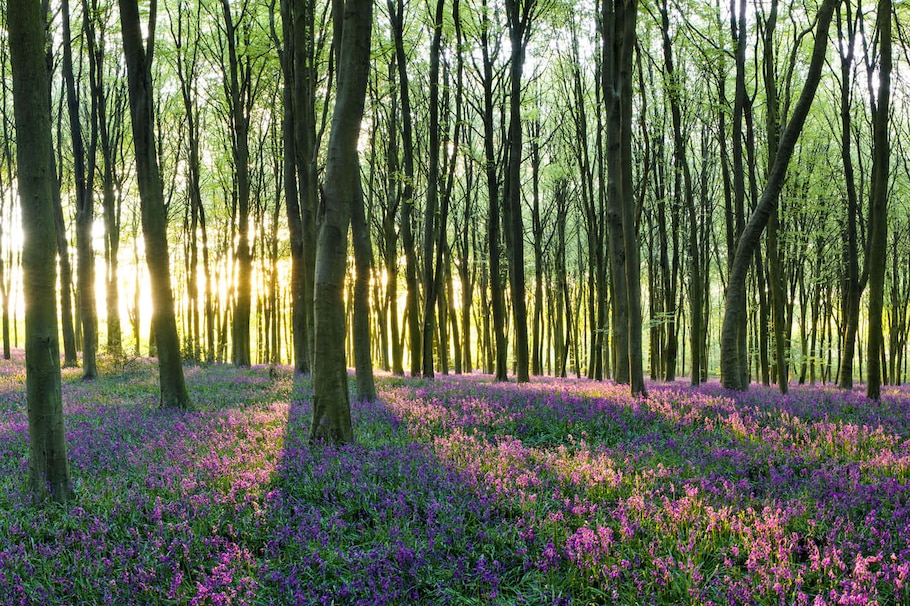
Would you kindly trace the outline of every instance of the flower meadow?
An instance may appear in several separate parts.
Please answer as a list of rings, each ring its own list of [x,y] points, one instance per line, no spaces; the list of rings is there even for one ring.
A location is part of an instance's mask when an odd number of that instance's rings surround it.
[[[63,399],[76,500],[66,506],[32,507],[23,493],[27,471],[27,425],[22,356],[0,363],[0,604],[910,604],[910,389],[889,387],[879,404],[829,387],[793,387],[789,396],[758,386],[743,394],[727,393],[715,382],[694,390],[681,383],[651,383],[649,399],[631,398],[626,387],[584,380],[536,379],[526,385],[493,383],[488,376],[443,377],[432,380],[379,376],[379,401],[351,404],[357,442],[343,447],[307,443],[311,386],[282,368],[275,377],[267,368],[186,367],[187,381],[196,409],[185,413],[158,410],[155,364],[139,360],[103,367],[99,380],[83,383],[77,370],[64,370]]]

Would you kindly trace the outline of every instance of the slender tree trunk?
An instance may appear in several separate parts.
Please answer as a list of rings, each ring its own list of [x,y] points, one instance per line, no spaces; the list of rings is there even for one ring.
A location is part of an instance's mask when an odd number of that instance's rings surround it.
[[[355,197],[352,207],[351,224],[353,244],[355,272],[353,306],[354,304],[353,331],[353,343],[357,392],[357,400],[362,401],[374,401],[376,397],[376,390],[373,375],[373,366],[371,354],[370,316],[369,303],[370,261],[372,254],[370,236],[365,214],[364,199],[362,192]]]
[[[482,82],[483,90],[484,155],[486,167],[486,181],[488,196],[487,234],[488,238],[489,278],[491,296],[492,326],[495,342],[495,364],[494,373],[496,381],[507,381],[507,345],[505,325],[504,295],[501,281],[500,262],[500,224],[499,181],[497,173],[497,161],[494,149],[493,62],[490,54],[491,46],[491,25],[487,9],[487,0],[483,0],[481,31],[481,47],[483,66]]]
[[[681,93],[683,84],[675,69],[672,44],[669,35],[669,14],[667,2],[664,0],[661,11],[665,68],[670,87],[670,107],[673,126],[674,162],[677,174],[681,174],[683,182],[683,190],[682,194],[689,224],[689,270],[690,346],[692,363],[690,381],[693,386],[700,384],[702,371],[701,364],[702,352],[701,348],[702,320],[702,285],[698,222],[691,175],[686,152],[686,144],[682,129]]]
[[[825,0],[819,9],[815,42],[805,84],[786,128],[782,133],[779,149],[764,189],[752,217],[741,235],[728,280],[726,300],[721,340],[721,369],[723,385],[728,388],[743,390],[748,389],[748,374],[747,362],[739,343],[745,320],[747,273],[772,210],[776,208],[789,162],[818,87],[827,48],[829,26],[837,0]]]
[[[55,224],[55,235],[60,269],[61,301],[61,329],[63,337],[64,355],[63,368],[69,368],[78,367],[76,340],[73,315],[72,274],[69,246],[66,235],[66,229],[62,206],[59,177],[55,177],[52,187],[53,208]],[[55,175],[58,173],[52,150],[51,153],[51,165]]]
[[[151,73],[151,50],[155,39],[150,35],[148,52],[143,48],[137,0],[120,0],[123,45],[127,69],[132,129],[136,162],[146,259],[149,271],[153,310],[152,322],[158,354],[159,370],[160,402],[163,407],[187,409],[191,406],[185,383],[171,287],[167,235],[167,216],[155,145]],[[154,32],[154,10],[148,31]]]
[[[79,100],[77,95],[73,70],[72,37],[70,22],[70,12],[68,0],[62,0],[61,11],[63,26],[63,53],[62,72],[64,81],[72,145],[73,168],[75,183],[77,256],[79,303],[79,314],[83,335],[83,379],[92,381],[97,375],[96,353],[97,325],[95,309],[94,256],[91,239],[91,231],[94,217],[93,208],[94,153],[97,136],[97,112],[95,106],[91,112],[92,128],[90,145],[87,150],[83,137]]]
[[[118,263],[121,223],[121,196],[117,195],[118,179],[114,156],[122,143],[123,127],[126,99],[126,89],[120,84],[115,84],[113,88],[105,86],[104,53],[107,32],[105,18],[108,13],[102,11],[95,0],[83,0],[83,21],[89,65],[89,77],[92,102],[97,112],[98,133],[102,159],[101,179],[103,220],[105,229],[104,242],[106,300],[107,348],[109,353],[115,357],[122,355],[122,330],[121,326]]]
[[[247,367],[251,364],[251,342],[250,325],[252,280],[252,256],[249,241],[250,220],[249,131],[248,95],[252,86],[249,57],[238,53],[238,31],[242,26],[232,17],[230,1],[222,0],[223,17],[228,54],[228,63],[224,66],[225,90],[228,94],[228,104],[230,113],[232,157],[235,171],[237,204],[238,234],[235,256],[237,263],[237,278],[232,340],[233,350],[232,361],[236,366]]]
[[[345,336],[344,285],[347,261],[348,239],[347,235],[353,207],[362,197],[357,146],[364,109],[369,66],[372,13],[372,0],[332,0],[338,51],[337,93],[328,148],[324,197],[317,248],[314,309],[315,317],[314,397],[311,439],[322,439],[337,442],[349,442],[353,439],[344,349]]]
[[[44,62],[45,34],[44,12],[40,3],[24,0],[9,0],[6,5],[6,22],[8,27],[13,81],[14,110],[17,135],[18,184],[22,214],[22,227],[25,238],[22,261],[24,294],[26,305],[26,378],[29,430],[29,464],[28,489],[33,502],[40,503],[49,498],[63,503],[72,497],[62,407],[60,363],[57,329],[55,242],[54,231],[52,147],[48,73]]]
[[[779,229],[779,213],[776,207],[770,213],[767,229],[767,253],[769,290],[771,297],[777,380],[780,392],[786,395],[789,385],[788,340],[785,338],[784,287],[781,268],[782,262],[778,235]],[[766,130],[768,142],[768,164],[770,170],[777,152],[780,132],[779,106],[776,77],[776,59],[774,35],[777,20],[778,0],[772,0],[764,29],[763,52],[763,76],[766,98]],[[789,327],[785,331],[789,335]]]
[[[326,36],[316,29],[315,0],[290,0],[293,26],[294,118],[295,142],[294,148],[297,175],[301,234],[301,262],[299,267],[302,293],[303,339],[307,350],[299,365],[300,372],[308,372],[312,370],[315,348],[314,281],[316,246],[317,238],[315,216],[319,196],[317,178],[317,166],[320,144],[324,126],[317,131],[316,101],[318,83],[320,79],[317,67],[317,57]],[[326,89],[331,89],[330,82]]]
[[[604,72],[603,87],[607,108],[608,150],[612,150],[609,166],[609,192],[614,264],[614,300],[623,299],[625,304],[624,326],[627,340],[623,349],[620,341],[614,341],[614,346],[618,348],[617,361],[626,360],[632,395],[647,395],[643,375],[639,244],[636,201],[632,189],[632,152],[631,148],[632,128],[632,58],[636,40],[637,0],[604,0],[602,6],[604,41]],[[625,277],[623,290],[616,278],[621,273]],[[621,318],[614,317],[614,334]],[[617,259],[617,248],[621,249],[621,258]],[[622,377],[617,369],[617,382]]]
[[[399,91],[401,98],[402,132],[402,151],[404,168],[403,185],[401,196],[401,220],[400,225],[402,244],[405,254],[407,299],[406,303],[407,325],[409,340],[411,375],[416,377],[421,371],[421,337],[419,315],[419,299],[415,242],[412,226],[413,201],[415,172],[413,154],[414,146],[412,128],[412,110],[410,100],[409,83],[406,66],[408,62],[404,47],[403,32],[404,0],[397,0],[397,4],[393,4],[393,0],[387,0],[394,38],[399,78]]]
[[[883,347],[883,307],[887,241],[887,215],[890,160],[889,124],[890,118],[890,95],[892,64],[892,0],[878,0],[877,26],[880,48],[878,79],[878,89],[873,112],[873,146],[872,187],[870,205],[868,262],[869,266],[869,336],[867,342],[867,397],[873,401],[880,398],[884,367],[882,363]]]
[[[614,378],[617,383],[626,384],[630,383],[629,336],[629,300],[626,265],[629,261],[623,238],[623,224],[620,198],[621,186],[620,152],[621,148],[621,109],[617,50],[615,46],[617,19],[613,0],[603,0],[602,6],[603,18],[603,70],[601,84],[606,111],[607,198],[607,214],[609,249],[612,279],[612,330],[614,357]]]
[[[850,390],[853,386],[853,364],[859,320],[860,299],[868,274],[865,269],[861,274],[859,266],[858,221],[859,207],[852,153],[852,125],[851,102],[853,81],[852,70],[856,25],[852,17],[851,3],[845,3],[847,34],[845,39],[843,29],[844,23],[839,6],[837,23],[840,46],[847,50],[840,55],[841,78],[840,103],[841,131],[841,152],[847,196],[847,208],[843,228],[841,291],[841,304],[843,316],[843,329],[841,334],[839,384],[842,389]]]
[[[427,199],[424,213],[423,236],[423,257],[424,269],[423,276],[424,296],[422,337],[422,375],[431,379],[434,375],[434,356],[435,312],[437,293],[437,283],[434,270],[434,247],[437,237],[437,215],[438,211],[440,142],[439,107],[439,70],[444,0],[437,0],[433,25],[433,33],[430,51],[429,80],[429,130]]]
[[[284,110],[282,138],[284,149],[283,177],[285,206],[288,225],[291,262],[291,316],[294,375],[300,375],[309,371],[309,349],[307,340],[306,303],[304,284],[304,238],[297,173],[298,169],[297,157],[296,134],[301,118],[295,114],[295,44],[292,0],[282,0],[281,7],[284,46],[281,56],[282,69],[284,80],[282,99]]]
[[[537,0],[506,0],[505,5],[511,45],[510,82],[510,118],[508,130],[508,168],[504,199],[510,274],[511,297],[515,327],[516,378],[519,383],[529,381],[529,354],[525,279],[524,234],[521,200],[521,171],[523,146],[522,141],[521,109],[522,91],[521,83],[525,59],[525,53],[531,31],[532,20],[536,17]]]

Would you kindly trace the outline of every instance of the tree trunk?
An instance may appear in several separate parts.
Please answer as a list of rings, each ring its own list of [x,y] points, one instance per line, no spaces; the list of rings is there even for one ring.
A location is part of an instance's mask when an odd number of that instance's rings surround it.
[[[167,234],[167,216],[155,145],[151,73],[151,51],[154,41],[149,39],[149,53],[143,48],[137,0],[120,0],[123,45],[127,69],[131,119],[146,257],[149,272],[153,311],[152,321],[158,353],[159,371],[160,401],[162,407],[187,409],[191,406],[185,384],[174,310],[174,301],[171,286]],[[149,30],[154,31],[154,14],[153,10]]]
[[[123,124],[126,100],[126,91],[120,80],[113,88],[105,85],[104,53],[107,29],[106,19],[111,9],[104,10],[99,7],[96,0],[83,0],[83,23],[89,66],[89,81],[93,107],[97,114],[98,141],[100,145],[102,160],[101,176],[102,204],[104,227],[104,247],[106,300],[107,348],[109,353],[116,358],[122,355],[122,331],[120,315],[120,303],[118,265],[121,224],[121,197],[117,192],[120,185],[114,156],[123,144]]]
[[[891,32],[892,0],[878,0],[877,26],[880,44],[877,97],[873,106],[873,158],[869,223],[869,245],[867,261],[869,265],[869,335],[867,341],[867,397],[872,400],[880,399],[883,369],[882,359],[883,351],[883,307],[887,241],[887,216],[890,158],[889,126],[890,106],[890,92],[892,65],[892,45]]]
[[[681,174],[683,182],[682,196],[689,224],[689,287],[691,368],[690,381],[693,386],[700,384],[702,370],[701,366],[702,302],[702,285],[698,222],[690,169],[687,158],[685,138],[682,129],[681,92],[683,88],[683,81],[676,74],[672,46],[669,34],[669,13],[666,0],[663,1],[661,12],[665,68],[670,87],[669,99],[673,126],[674,160],[677,175]],[[668,373],[667,379],[672,380]]]
[[[237,263],[237,278],[235,307],[233,317],[232,343],[233,347],[232,361],[235,366],[248,367],[251,363],[251,336],[250,332],[252,256],[249,241],[250,184],[249,171],[249,123],[248,102],[246,95],[250,94],[251,78],[249,57],[238,55],[237,31],[241,27],[232,17],[229,0],[221,0],[228,54],[228,63],[224,66],[225,90],[228,94],[228,106],[230,113],[231,144],[232,158],[235,171],[238,214],[238,235],[235,256]]]
[[[484,125],[484,151],[488,204],[487,228],[489,265],[489,279],[491,296],[492,326],[495,342],[495,364],[494,373],[496,381],[507,381],[507,344],[505,326],[504,298],[501,280],[500,265],[500,227],[499,182],[497,172],[497,160],[494,148],[494,122],[493,90],[495,85],[493,74],[493,62],[490,55],[492,28],[487,9],[487,0],[483,0],[480,37],[482,57],[482,67],[483,105],[482,118]]]
[[[54,231],[52,147],[48,71],[44,62],[45,34],[44,12],[40,4],[29,0],[9,0],[6,5],[6,22],[8,26],[13,82],[14,109],[17,137],[18,180],[24,238],[22,263],[24,293],[26,305],[26,374],[29,432],[29,466],[28,489],[33,502],[37,504],[49,497],[56,502],[64,502],[72,497],[62,405],[59,347],[57,333],[55,242]]]
[[[629,299],[626,268],[628,257],[623,238],[623,226],[621,202],[621,168],[620,163],[621,135],[621,109],[617,50],[615,44],[617,21],[613,0],[603,0],[603,70],[601,84],[606,110],[607,197],[607,213],[609,252],[612,280],[612,329],[614,360],[614,381],[627,385],[630,381],[629,338]]]
[[[91,141],[87,150],[83,138],[80,111],[80,104],[76,94],[73,66],[69,1],[62,0],[61,11],[63,26],[63,54],[62,71],[65,87],[68,115],[71,134],[73,166],[75,185],[77,256],[79,302],[83,339],[83,380],[93,380],[97,375],[96,353],[97,325],[95,306],[94,255],[91,239],[91,233],[94,216],[93,207],[93,185],[95,169],[95,142],[97,138],[97,109],[93,106],[91,114]]]
[[[398,0],[396,5],[393,0],[388,0],[388,6],[393,33],[399,77],[399,92],[401,99],[402,131],[402,151],[404,168],[403,185],[401,196],[401,220],[400,225],[402,244],[405,254],[407,299],[406,303],[407,325],[409,340],[411,375],[416,377],[421,371],[421,339],[419,315],[419,300],[416,251],[412,225],[414,182],[415,175],[413,153],[414,146],[412,129],[413,117],[410,100],[409,83],[406,66],[408,62],[404,47],[403,32],[404,0]]]
[[[310,438],[349,443],[353,438],[344,349],[345,336],[344,293],[348,243],[348,229],[353,207],[362,195],[357,147],[363,115],[369,66],[372,17],[372,0],[333,0],[338,57],[337,92],[328,147],[324,197],[317,247],[314,303],[316,352],[313,372],[314,392],[313,413]]]
[[[355,196],[352,207],[351,224],[353,244],[355,272],[353,306],[354,304],[353,331],[353,342],[357,395],[358,401],[374,401],[376,397],[371,350],[369,297],[371,246],[370,236],[365,214],[364,199],[361,191]]]
[[[647,395],[643,374],[639,243],[637,223],[637,207],[632,185],[632,58],[636,40],[637,0],[603,0],[604,64],[603,87],[607,110],[607,144],[611,160],[608,165],[611,226],[614,266],[614,301],[621,300],[625,305],[625,318],[614,316],[614,335],[622,320],[626,338],[625,344],[615,339],[618,363],[625,359],[632,395]],[[617,364],[617,381],[621,381],[620,371],[623,367]],[[621,273],[625,281],[616,280]]]
[[[739,240],[728,280],[726,302],[721,339],[721,374],[724,387],[733,389],[744,390],[748,388],[747,361],[740,346],[741,332],[745,326],[746,292],[746,277],[762,233],[778,200],[790,159],[815,95],[824,62],[828,38],[828,30],[837,0],[825,0],[819,9],[817,31],[806,81],[792,115],[780,139],[780,146],[766,184],[755,210]]]
[[[298,186],[296,132],[300,126],[298,122],[303,118],[295,115],[295,68],[296,40],[294,36],[294,16],[292,10],[293,0],[282,0],[281,7],[284,45],[281,55],[281,62],[284,81],[282,92],[282,101],[284,109],[282,136],[284,148],[283,179],[285,207],[288,224],[291,265],[291,316],[294,375],[301,375],[309,371],[309,353],[306,316],[307,305],[304,287],[304,268],[305,262],[303,224]]]
[[[437,0],[434,18],[432,24],[433,32],[430,50],[429,81],[429,129],[427,198],[424,215],[423,234],[423,277],[424,295],[422,337],[422,375],[431,379],[434,375],[434,343],[437,288],[436,274],[434,270],[434,247],[437,237],[437,214],[438,210],[440,142],[439,107],[439,70],[444,0]]]
[[[60,269],[61,301],[61,329],[63,337],[64,355],[63,368],[73,368],[78,366],[78,362],[73,314],[72,279],[71,261],[69,251],[69,246],[66,235],[66,229],[62,206],[59,177],[55,177],[52,186],[53,209],[55,224],[55,235]],[[54,159],[53,150],[50,150],[53,175],[57,173],[56,163]]]
[[[511,45],[510,82],[510,118],[508,130],[508,168],[504,199],[510,274],[510,282],[515,331],[516,378],[519,383],[529,381],[529,351],[525,283],[524,232],[521,201],[521,171],[523,146],[522,141],[521,108],[522,92],[521,82],[525,59],[525,51],[530,37],[532,21],[536,15],[537,0],[506,0],[505,5]]]
[[[775,360],[776,376],[780,392],[786,395],[789,385],[788,339],[784,334],[789,335],[789,327],[785,327],[786,320],[784,310],[785,298],[783,278],[781,268],[782,262],[778,236],[779,228],[779,213],[777,207],[770,212],[767,229],[767,247],[768,277],[772,309],[772,318],[775,348]],[[776,77],[776,59],[774,35],[777,20],[778,0],[772,0],[769,12],[765,22],[763,46],[763,76],[766,98],[766,131],[768,142],[768,168],[772,167],[777,150],[781,127]]]

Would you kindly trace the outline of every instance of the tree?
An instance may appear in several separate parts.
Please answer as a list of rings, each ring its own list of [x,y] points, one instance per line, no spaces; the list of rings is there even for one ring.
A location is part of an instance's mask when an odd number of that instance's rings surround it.
[[[868,265],[861,272],[859,262],[858,224],[860,211],[859,197],[857,191],[852,149],[852,139],[853,135],[851,110],[854,81],[852,74],[856,44],[857,24],[852,17],[851,2],[845,2],[846,24],[839,6],[837,14],[838,45],[846,50],[840,54],[840,91],[841,155],[847,198],[846,215],[843,220],[843,243],[841,249],[841,308],[844,319],[842,323],[840,350],[840,366],[838,384],[843,389],[853,389],[853,362],[859,323],[860,299],[868,277]],[[846,25],[846,38],[844,32],[844,24]]]
[[[510,264],[510,274],[511,296],[515,326],[516,378],[518,382],[527,382],[529,378],[529,351],[526,301],[525,297],[524,236],[521,201],[522,132],[521,117],[522,88],[521,83],[527,46],[531,34],[533,21],[541,8],[538,0],[506,0],[505,4],[511,51],[510,74],[510,117],[508,129],[508,166],[504,200],[506,241],[508,245],[508,256]]]
[[[481,47],[482,65],[478,70],[482,85],[483,103],[480,113],[483,124],[484,163],[488,200],[487,238],[493,331],[495,340],[495,363],[494,374],[497,381],[507,381],[507,342],[505,334],[505,321],[504,296],[500,272],[501,237],[498,163],[494,145],[494,92],[496,85],[493,66],[499,49],[492,42],[492,21],[490,15],[491,10],[486,0],[482,0],[479,40]]]
[[[889,183],[890,154],[889,135],[889,112],[892,63],[891,17],[892,9],[891,0],[878,0],[877,24],[880,48],[878,77],[879,85],[873,109],[873,156],[869,235],[869,336],[867,342],[867,398],[874,400],[879,400],[882,380],[883,315],[884,283],[887,241],[887,203]]]
[[[370,272],[372,248],[364,205],[364,197],[362,194],[356,198],[352,207],[351,225],[355,270],[354,287],[353,344],[355,363],[355,372],[358,401],[372,401],[376,399],[376,390],[373,373],[370,326],[369,299]]]
[[[127,70],[131,122],[140,199],[142,228],[145,246],[145,252],[151,283],[153,310],[152,324],[158,353],[160,400],[161,407],[186,409],[191,405],[185,382],[171,286],[167,234],[167,214],[158,163],[154,129],[155,124],[152,97],[151,67],[153,56],[155,21],[154,4],[150,16],[148,49],[143,48],[138,5],[138,0],[119,0],[124,53]]]
[[[639,240],[637,222],[637,208],[632,185],[632,56],[636,42],[637,0],[604,0],[601,7],[603,43],[603,88],[606,104],[609,190],[608,194],[611,219],[611,232],[614,278],[621,272],[625,280],[625,291],[614,286],[614,299],[621,299],[626,306],[626,315],[615,319],[613,325],[624,322],[628,340],[625,348],[617,351],[618,358],[626,357],[629,371],[628,378],[632,393],[638,395],[647,395],[643,377]]]
[[[421,333],[419,317],[417,265],[415,240],[412,227],[414,184],[415,177],[414,158],[413,118],[407,69],[408,60],[404,49],[404,0],[387,0],[395,48],[396,62],[398,69],[402,124],[402,149],[403,173],[399,178],[403,183],[400,195],[401,214],[400,223],[402,244],[405,254],[405,265],[407,294],[406,307],[407,325],[410,354],[411,376],[420,374],[421,364]],[[391,133],[389,137],[396,137],[397,133]]]
[[[29,0],[11,0],[6,4],[9,33],[17,141],[18,179],[25,239],[23,254],[23,280],[26,305],[26,373],[29,431],[29,469],[28,488],[34,502],[41,502],[49,497],[56,502],[64,502],[72,497],[62,407],[59,342],[57,335],[56,297],[55,228],[52,201],[52,144],[48,73],[44,60],[45,34],[44,13],[40,3]]]
[[[337,93],[327,153],[327,163],[316,255],[314,307],[315,322],[314,395],[311,438],[347,443],[353,439],[344,346],[345,338],[344,291],[348,246],[348,230],[354,205],[363,203],[357,147],[364,108],[369,68],[372,14],[372,0],[333,0],[336,42],[338,49]]]
[[[235,365],[243,367],[251,364],[251,339],[250,328],[252,285],[252,254],[249,242],[251,190],[249,169],[250,159],[249,143],[251,115],[261,72],[254,64],[249,52],[250,38],[250,28],[245,21],[251,19],[249,2],[240,3],[240,15],[234,16],[231,9],[231,1],[221,0],[223,23],[223,41],[226,45],[227,55],[221,57],[224,74],[223,86],[228,107],[231,154],[235,172],[235,190],[238,214],[237,221],[238,234],[235,255],[238,266],[232,340],[233,349],[232,360]]]
[[[430,50],[429,83],[429,134],[427,200],[424,213],[424,238],[423,249],[424,271],[424,310],[422,356],[422,375],[431,379],[434,375],[433,345],[435,329],[435,308],[438,292],[438,285],[434,268],[434,247],[436,243],[437,229],[441,232],[445,227],[444,222],[437,226],[438,203],[440,178],[439,67],[441,47],[443,10],[446,0],[437,0],[432,25],[433,32]]]
[[[779,148],[764,188],[755,209],[738,242],[735,255],[730,268],[721,337],[721,364],[722,384],[727,388],[742,390],[748,389],[747,361],[740,342],[746,321],[746,278],[761,236],[773,211],[777,206],[789,162],[811,106],[819,83],[827,49],[828,33],[834,10],[840,0],[824,0],[817,14],[816,36],[809,67],[804,86],[788,123],[781,135]]]
[[[96,352],[97,334],[97,319],[95,306],[94,261],[91,233],[94,218],[93,191],[97,143],[98,119],[97,105],[93,104],[90,112],[91,128],[89,143],[86,147],[81,121],[81,105],[79,101],[74,74],[69,0],[62,0],[61,11],[63,26],[63,74],[72,144],[73,167],[75,183],[77,253],[79,304],[79,315],[82,325],[83,379],[90,380],[97,376]]]
[[[105,62],[107,25],[112,7],[108,4],[102,11],[96,0],[86,0],[83,4],[83,21],[89,65],[89,75],[92,104],[97,114],[99,142],[102,160],[101,177],[103,218],[105,227],[104,246],[106,297],[107,348],[112,355],[119,356],[122,352],[122,338],[118,278],[120,235],[121,230],[122,168],[118,167],[118,156],[122,153],[123,141],[123,129],[126,101],[126,91],[122,78],[118,76],[112,87],[105,84]]]

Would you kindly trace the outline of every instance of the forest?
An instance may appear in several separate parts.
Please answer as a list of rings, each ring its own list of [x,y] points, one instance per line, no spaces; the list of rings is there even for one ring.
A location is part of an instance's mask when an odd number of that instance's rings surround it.
[[[579,604],[584,603],[907,603],[910,598],[910,393],[907,389],[910,294],[910,4],[888,0],[600,0],[386,0],[58,0],[6,0],[0,25],[0,296],[3,360],[0,364],[0,601],[7,603]]]

